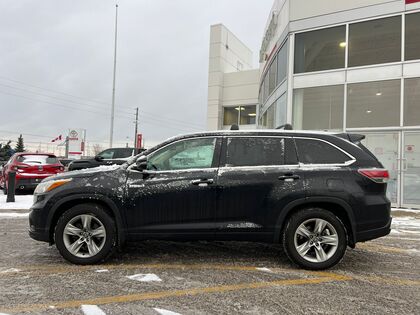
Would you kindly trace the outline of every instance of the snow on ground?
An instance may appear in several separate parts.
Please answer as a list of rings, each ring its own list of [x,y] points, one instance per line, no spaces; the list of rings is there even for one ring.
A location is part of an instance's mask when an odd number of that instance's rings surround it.
[[[7,197],[6,194],[5,196],[2,190],[0,192],[0,210],[2,210],[7,209],[5,210],[20,209],[29,210],[33,203],[33,195],[15,195],[15,202],[11,202],[7,203],[6,201]]]
[[[156,281],[158,282],[163,281],[155,274],[134,274],[136,275],[127,276],[128,279],[143,282],[149,282]]]

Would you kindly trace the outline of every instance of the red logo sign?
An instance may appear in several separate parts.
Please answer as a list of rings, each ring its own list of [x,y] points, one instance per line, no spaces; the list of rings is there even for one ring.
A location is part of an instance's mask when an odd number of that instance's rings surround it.
[[[420,2],[420,0],[406,0],[406,4],[410,4],[418,2]]]
[[[136,148],[142,148],[142,134],[137,134]]]

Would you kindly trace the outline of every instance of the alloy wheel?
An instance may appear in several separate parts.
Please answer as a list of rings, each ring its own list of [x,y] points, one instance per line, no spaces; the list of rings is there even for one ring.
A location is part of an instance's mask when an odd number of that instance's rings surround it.
[[[296,230],[294,236],[294,245],[296,250],[301,257],[310,262],[319,263],[324,262],[331,258],[337,251],[339,240],[337,232],[331,223],[323,219],[317,218],[313,218],[303,222]]]
[[[104,225],[98,218],[91,214],[83,214],[74,217],[65,226],[63,233],[63,237],[64,245],[71,254],[77,257],[85,258],[89,258],[94,256],[101,251],[104,246],[106,239],[106,230]]]

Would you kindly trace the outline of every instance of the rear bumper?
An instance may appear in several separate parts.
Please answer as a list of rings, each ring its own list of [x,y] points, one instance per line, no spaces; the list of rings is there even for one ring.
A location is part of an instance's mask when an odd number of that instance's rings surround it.
[[[381,237],[385,236],[389,234],[391,230],[392,217],[391,216],[388,222],[388,223],[384,226],[373,229],[368,230],[360,231],[356,233],[356,242],[362,242],[367,241]]]
[[[44,178],[17,178],[16,181],[16,189],[35,189],[36,187]]]

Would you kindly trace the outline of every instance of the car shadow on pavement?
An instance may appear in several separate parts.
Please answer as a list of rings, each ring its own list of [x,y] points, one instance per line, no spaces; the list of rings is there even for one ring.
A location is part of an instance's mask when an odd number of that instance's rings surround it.
[[[280,245],[248,242],[197,241],[189,242],[154,241],[142,241],[144,242],[129,243],[119,252],[112,257],[109,262],[114,263],[131,262],[152,263],[191,263],[228,264],[266,265],[286,268],[292,266],[288,260],[286,255]]]

